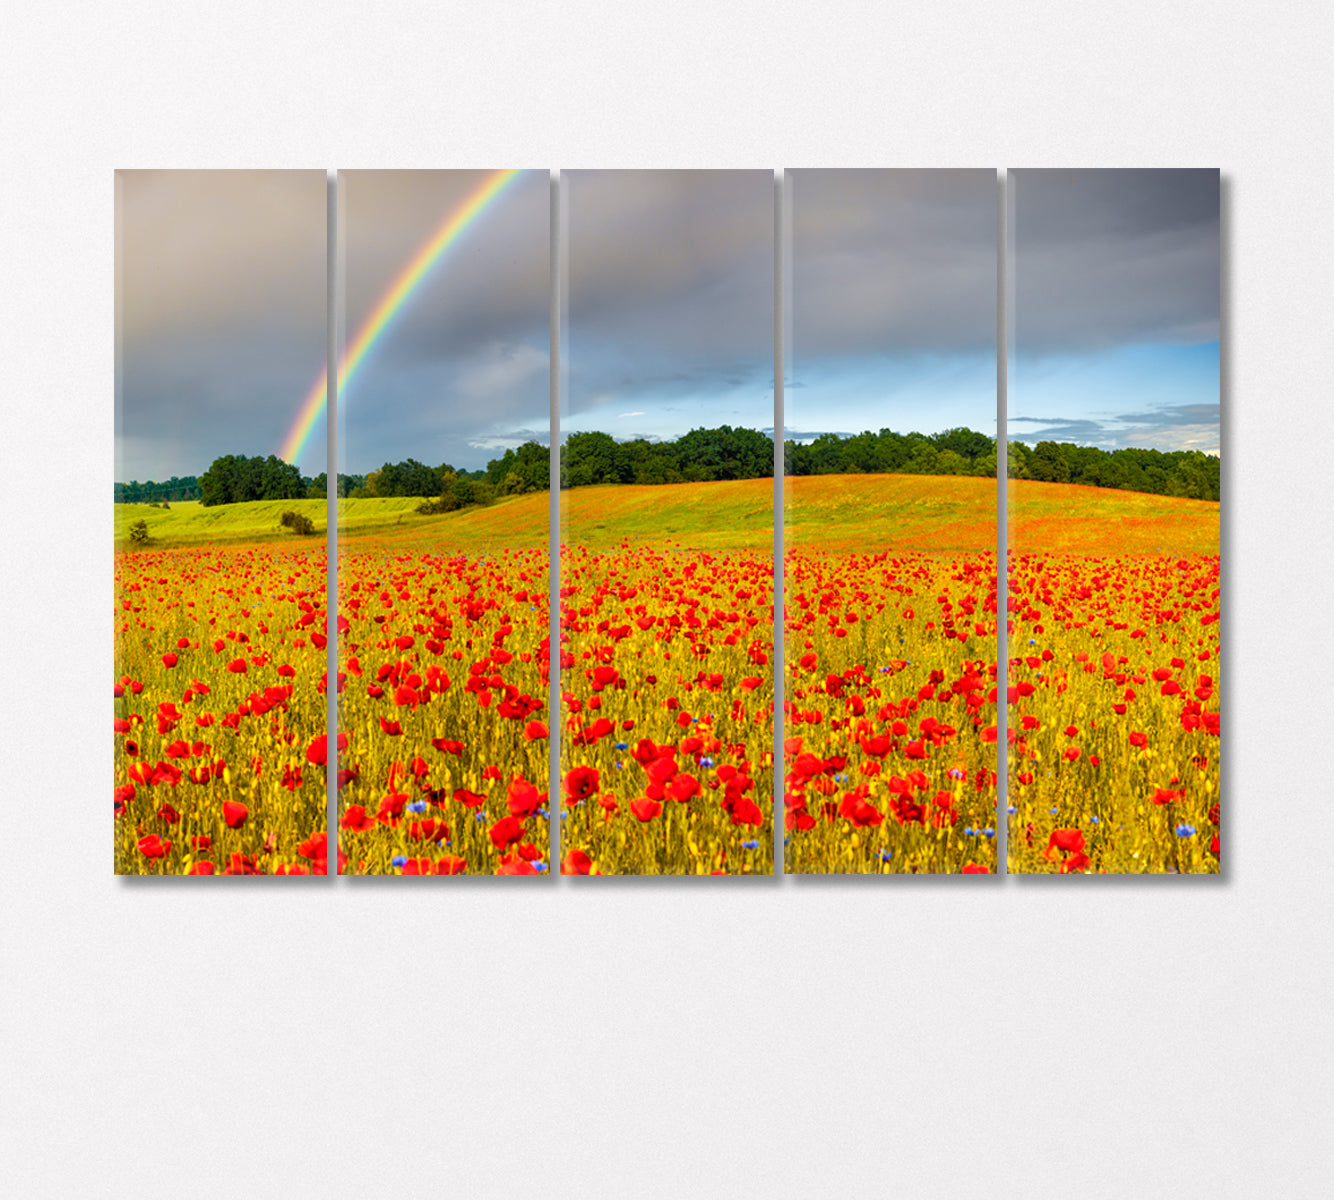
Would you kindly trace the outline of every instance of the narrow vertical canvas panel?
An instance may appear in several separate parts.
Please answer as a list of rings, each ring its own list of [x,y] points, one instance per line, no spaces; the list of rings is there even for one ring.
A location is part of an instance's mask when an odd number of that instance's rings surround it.
[[[1217,873],[1220,861],[1220,303],[1219,173],[1215,170],[1011,171],[1014,292],[1008,428],[1009,871],[1020,873]]]
[[[357,874],[542,874],[548,869],[549,334],[549,202],[547,171],[341,171],[345,240],[346,320],[339,370],[338,627],[339,837],[343,872]]]
[[[562,869],[565,873],[636,875],[772,874],[773,439],[774,195],[770,171],[575,171],[562,174],[567,231],[563,345],[567,356],[562,414],[560,705],[562,773]]]
[[[791,290],[790,365],[785,391],[784,704],[786,871],[802,874],[987,873],[995,870],[996,754],[996,324],[997,184],[994,170],[799,170],[789,172]]]
[[[321,373],[326,349],[326,199],[324,171],[121,171],[116,173],[115,670],[115,871],[120,874],[325,874],[325,454],[323,438],[295,446],[289,435],[304,398]]]

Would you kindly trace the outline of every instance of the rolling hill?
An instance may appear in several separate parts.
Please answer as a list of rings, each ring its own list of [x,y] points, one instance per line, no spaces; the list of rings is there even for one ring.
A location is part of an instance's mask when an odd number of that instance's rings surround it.
[[[979,551],[994,547],[996,481],[984,478],[899,475],[804,476],[786,481],[786,547],[806,551]],[[614,485],[572,489],[561,494],[562,538],[568,542],[601,549],[627,542],[769,553],[773,543],[773,480],[758,480],[654,486]],[[1218,504],[1081,486],[1019,481],[1008,483],[1010,547],[1087,554],[1128,553],[1219,553],[1219,508]],[[340,542],[353,547],[372,540],[391,549],[478,552],[503,546],[533,547],[547,544],[550,495],[541,493],[506,499],[491,507],[435,516],[417,515],[418,498],[339,500]],[[115,533],[118,544],[128,546],[128,526],[142,518],[148,523],[153,548],[297,539],[278,525],[282,511],[293,510],[309,516],[323,535],[325,504],[317,500],[258,502],[204,508],[196,502],[179,503],[166,510],[138,505],[115,505]]]

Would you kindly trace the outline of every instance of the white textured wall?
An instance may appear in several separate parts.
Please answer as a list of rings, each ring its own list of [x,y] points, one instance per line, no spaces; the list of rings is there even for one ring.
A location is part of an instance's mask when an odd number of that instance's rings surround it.
[[[606,6],[488,0],[484,22],[434,4],[246,3],[23,7],[6,16],[0,47],[0,451],[10,512],[0,544],[0,1182],[12,1196],[711,1196],[1327,1196],[1331,1187],[1331,847],[1329,546],[1332,346],[1329,20],[1314,3],[1005,4],[706,3]],[[816,882],[711,887],[633,880],[578,887],[224,880],[165,887],[113,879],[110,846],[112,168],[119,166],[503,166],[1212,165],[1225,172],[1225,767],[1227,872],[1223,880]]]

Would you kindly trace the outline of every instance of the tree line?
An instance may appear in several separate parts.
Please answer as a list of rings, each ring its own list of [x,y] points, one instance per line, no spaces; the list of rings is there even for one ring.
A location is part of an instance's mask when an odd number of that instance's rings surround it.
[[[114,487],[114,503],[155,504],[169,502],[196,500],[200,499],[200,489],[197,476],[173,477],[161,482],[147,481],[115,482]]]
[[[760,431],[724,425],[714,429],[696,429],[672,441],[620,440],[601,432],[570,433],[560,451],[561,485],[568,488],[604,484],[661,484],[773,477],[773,439]],[[1128,448],[1113,451],[1041,440],[1032,446],[1017,441],[1008,443],[1009,478],[1085,485],[1217,501],[1220,494],[1221,459],[1198,452]],[[960,426],[930,435],[884,429],[845,436],[825,432],[809,442],[786,441],[783,448],[787,475],[883,473],[996,477],[996,440]],[[338,496],[360,498],[421,497],[421,511],[442,512],[491,503],[502,497],[550,489],[549,448],[532,440],[488,462],[486,469],[457,469],[447,463],[432,467],[412,459],[386,464],[367,474],[338,474]],[[198,499],[206,506],[256,500],[323,498],[326,494],[326,474],[308,478],[278,457],[223,455],[203,475],[153,483],[116,483],[116,502],[138,503]]]

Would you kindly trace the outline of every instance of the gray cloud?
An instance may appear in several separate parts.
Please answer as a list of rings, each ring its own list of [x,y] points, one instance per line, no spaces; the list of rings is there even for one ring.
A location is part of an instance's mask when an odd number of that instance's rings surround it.
[[[1034,444],[1040,441],[1068,442],[1111,450],[1133,447],[1150,447],[1162,450],[1196,450],[1215,455],[1220,453],[1219,406],[1215,404],[1183,404],[1153,410],[1112,415],[1104,418],[1072,418],[1011,416],[1007,418],[1007,435],[1010,440]],[[1016,425],[1038,427],[1016,429]]]
[[[996,328],[997,190],[995,170],[820,169],[792,171],[792,352],[798,365],[823,356],[861,354],[994,354]]]
[[[201,472],[219,453],[274,453],[323,366],[325,353],[326,231],[324,171],[120,171],[116,175],[118,381],[116,415],[117,478],[157,478]]]
[[[772,171],[570,171],[567,178],[569,396],[572,413],[616,396],[644,409],[639,397],[650,393],[668,395],[726,387],[760,389],[772,370],[774,197]]]
[[[1077,353],[1139,342],[1203,342],[1219,337],[1220,219],[1218,170],[1015,170],[1015,335],[1018,352],[1028,355]]]

